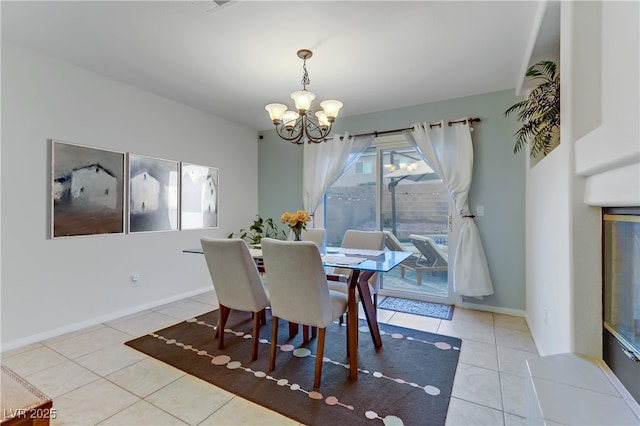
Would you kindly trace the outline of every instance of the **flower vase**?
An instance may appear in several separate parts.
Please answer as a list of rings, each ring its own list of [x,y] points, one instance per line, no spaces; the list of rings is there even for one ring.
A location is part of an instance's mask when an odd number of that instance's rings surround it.
[[[302,241],[301,232],[302,234],[302,228],[297,226],[291,228],[293,232],[294,236],[294,241]]]

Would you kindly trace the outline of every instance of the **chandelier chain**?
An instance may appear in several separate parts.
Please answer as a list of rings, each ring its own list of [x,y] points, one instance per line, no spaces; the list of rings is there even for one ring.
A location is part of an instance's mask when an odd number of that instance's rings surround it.
[[[303,86],[303,90],[306,91],[306,86],[310,84],[310,81],[306,66],[306,58],[304,58],[303,61],[303,76],[301,82],[301,83]]]

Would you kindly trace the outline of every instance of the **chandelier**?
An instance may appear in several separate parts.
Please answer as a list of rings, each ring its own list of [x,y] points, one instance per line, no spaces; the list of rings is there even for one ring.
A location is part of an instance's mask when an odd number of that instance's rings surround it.
[[[295,111],[288,110],[287,105],[276,103],[269,104],[265,106],[280,138],[296,144],[303,144],[305,140],[309,143],[319,143],[323,142],[331,130],[334,121],[343,105],[339,100],[326,100],[320,103],[323,111],[315,112],[315,118],[311,109],[311,102],[315,99],[315,95],[307,90],[306,86],[310,84],[309,76],[306,67],[306,60],[312,56],[313,52],[307,49],[297,51],[297,55],[303,62],[302,91],[292,92],[291,97],[295,103]]]

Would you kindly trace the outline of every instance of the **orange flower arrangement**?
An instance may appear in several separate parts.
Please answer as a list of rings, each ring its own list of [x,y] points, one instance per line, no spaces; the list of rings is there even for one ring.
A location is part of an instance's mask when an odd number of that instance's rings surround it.
[[[296,212],[284,212],[281,217],[281,223],[287,223],[293,232],[295,236],[296,241],[301,241],[301,234],[303,229],[306,229],[306,223],[310,221],[311,219],[310,215],[305,211],[299,210]]]

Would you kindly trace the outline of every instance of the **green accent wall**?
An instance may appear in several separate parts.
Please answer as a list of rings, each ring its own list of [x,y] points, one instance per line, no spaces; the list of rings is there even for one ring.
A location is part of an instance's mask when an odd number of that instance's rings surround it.
[[[485,216],[475,218],[483,241],[494,286],[494,294],[483,299],[465,298],[465,302],[481,305],[500,311],[525,311],[525,152],[513,153],[515,139],[513,135],[519,126],[514,116],[505,117],[504,111],[520,99],[516,97],[513,89],[495,92],[343,118],[338,119],[331,134],[341,134],[347,132],[354,134],[410,127],[415,123],[453,120],[466,117],[479,117],[482,121],[473,125],[474,161],[473,181],[469,199],[470,209],[474,214],[478,205],[485,206]],[[295,146],[279,138],[274,130],[261,132],[262,139],[258,143],[258,204],[260,214],[264,217],[279,218],[283,211],[302,209],[302,146]]]

